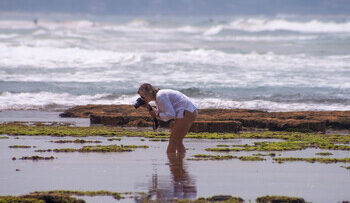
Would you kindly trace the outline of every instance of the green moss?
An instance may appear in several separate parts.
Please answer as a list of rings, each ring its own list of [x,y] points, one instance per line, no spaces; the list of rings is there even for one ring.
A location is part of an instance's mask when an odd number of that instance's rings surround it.
[[[270,203],[274,202],[285,203],[303,203],[306,201],[302,198],[296,197],[278,196],[266,196],[262,197],[258,197],[256,200],[257,203]]]
[[[74,143],[78,144],[91,143],[101,143],[101,141],[96,141],[98,140],[94,141],[80,139],[76,139],[74,140],[60,140],[52,141],[50,142],[57,143]]]
[[[281,157],[277,158],[273,158],[273,160],[279,162],[277,163],[282,163],[288,161],[302,161],[312,163],[318,162],[321,163],[336,163],[340,162],[345,163],[350,163],[350,158],[306,158],[288,157]]]
[[[23,145],[13,145],[9,146],[9,148],[31,148],[31,146]]]
[[[53,149],[35,150],[35,152],[126,152],[133,151],[134,148],[148,148],[148,146],[144,145],[138,145],[140,146],[134,145],[97,145],[95,146],[83,146],[83,147],[79,149],[69,148]]]
[[[9,137],[7,136],[0,136],[0,139],[9,139]]]
[[[328,152],[318,152],[320,153],[316,153],[316,155],[327,156],[334,155],[332,153]]]

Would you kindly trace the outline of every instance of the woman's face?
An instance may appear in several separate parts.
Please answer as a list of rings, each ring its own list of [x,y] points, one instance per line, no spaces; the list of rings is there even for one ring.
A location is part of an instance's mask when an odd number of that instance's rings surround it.
[[[151,100],[152,102],[152,99],[151,94],[149,94],[143,91],[139,91],[139,94],[143,100],[144,99],[148,104]]]

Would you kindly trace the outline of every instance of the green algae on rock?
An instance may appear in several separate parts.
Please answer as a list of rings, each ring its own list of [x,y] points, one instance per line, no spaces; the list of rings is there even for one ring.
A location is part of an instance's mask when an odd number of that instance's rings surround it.
[[[314,154],[318,155],[323,156],[327,156],[334,155],[332,153],[328,152],[321,152],[317,153]]]
[[[238,159],[242,161],[261,161],[266,159],[256,156],[241,156],[223,155],[211,155],[201,154],[197,154],[193,156],[196,158],[190,158],[186,160],[195,160],[193,161],[202,160],[225,160],[234,159]]]
[[[165,142],[170,140],[166,138],[152,138],[154,139],[149,139],[149,141],[156,142]]]
[[[274,202],[285,203],[305,203],[305,200],[302,198],[296,197],[278,196],[266,196],[262,197],[258,197],[256,200],[257,203],[270,203]]]
[[[350,163],[350,158],[307,158],[289,157],[280,157],[278,158],[273,158],[273,160],[279,163],[282,163],[288,161],[302,161],[312,163],[318,162],[319,163],[339,163],[337,162],[346,163]]]
[[[126,192],[122,193],[106,191],[102,190],[96,191],[79,191],[59,190],[55,190],[53,191],[48,191],[40,192],[36,191],[26,195],[16,196],[0,196],[0,202],[3,203],[11,203],[15,202],[22,203],[45,203],[49,202],[56,203],[85,203],[85,200],[79,199],[71,196],[78,196],[110,196],[117,200],[120,200],[128,197],[132,197],[133,194],[137,195],[137,193]]]
[[[46,203],[46,201],[39,199],[31,197],[27,197],[27,198],[20,196],[19,197],[13,196],[0,196],[0,203]]]
[[[267,132],[255,132],[233,133],[189,133],[185,138],[198,139],[273,139],[281,139],[281,141],[275,142],[256,142],[252,145],[234,145],[230,147],[206,148],[207,151],[229,152],[232,151],[282,151],[303,150],[309,148],[317,148],[327,150],[345,150],[350,151],[350,136],[312,133],[290,132]],[[53,126],[32,126],[16,124],[0,124],[0,134],[17,135],[30,135],[53,136],[72,136],[76,137],[99,136],[116,137],[118,138],[123,136],[132,137],[140,137],[156,139],[163,139],[159,141],[165,141],[165,139],[169,138],[169,133],[165,132],[163,133],[147,131],[141,131],[111,127],[100,126],[86,127]]]
[[[9,139],[9,137],[7,136],[0,136],[0,139]]]
[[[55,195],[72,196],[72,195],[79,196],[112,196],[114,199],[119,200],[125,198],[121,195],[123,194],[127,194],[129,193],[124,193],[112,192],[103,190],[93,191],[78,191],[60,190],[53,190],[55,191],[40,192],[36,192],[30,193],[30,195],[41,194]]]
[[[49,203],[47,202],[54,203],[85,203],[85,200],[75,198],[67,195],[61,194],[54,194],[56,193],[49,194],[45,192],[34,192],[36,193],[31,193],[27,195],[17,196],[19,197],[13,196],[0,196],[0,202],[3,203]]]
[[[229,147],[229,145],[223,144],[220,144],[216,145],[216,147]]]
[[[9,148],[30,148],[33,146],[21,145],[13,145],[9,146]]]
[[[164,200],[149,200],[145,195],[145,193],[129,192],[120,193],[116,192],[112,192],[103,190],[93,191],[81,191],[59,190],[54,190],[52,191],[45,191],[41,192],[37,191],[26,195],[16,196],[0,196],[0,202],[9,203],[17,202],[30,203],[43,203],[47,202],[64,203],[83,203],[86,201],[72,196],[110,196],[117,200],[128,198],[134,198],[139,202],[164,202]],[[213,202],[232,203],[242,203],[245,201],[239,197],[234,197],[230,195],[215,195],[207,198],[201,197],[195,200],[187,199],[166,199],[166,202],[183,203],[209,203]],[[293,203],[303,203],[305,202],[303,198],[296,197],[278,196],[266,196],[262,197],[258,197],[255,202],[262,203],[274,202]]]
[[[134,148],[148,148],[148,146],[144,145],[101,145],[98,145],[94,146],[83,146],[83,147],[79,149],[69,148],[51,149],[47,149],[35,150],[35,152],[126,152],[133,151]]]
[[[31,160],[35,161],[40,160],[51,160],[56,158],[52,156],[48,157],[43,157],[35,155],[33,156],[25,156],[20,158],[20,160]]]
[[[267,160],[261,157],[255,156],[242,156],[238,158],[240,159],[238,160],[245,161],[260,161]]]
[[[110,139],[106,139],[109,141],[121,141],[121,138],[108,138]]]
[[[193,156],[199,160],[225,160],[238,158],[237,156],[227,155],[211,155],[201,154],[197,154]]]
[[[78,144],[91,143],[102,143],[102,141],[96,141],[98,140],[93,141],[80,139],[76,139],[74,140],[60,140],[52,141],[50,142],[57,143],[61,143],[59,144],[68,143],[74,143]]]
[[[271,153],[267,154],[258,153],[256,154],[251,154],[254,156],[269,156],[274,157],[277,155],[275,153]]]

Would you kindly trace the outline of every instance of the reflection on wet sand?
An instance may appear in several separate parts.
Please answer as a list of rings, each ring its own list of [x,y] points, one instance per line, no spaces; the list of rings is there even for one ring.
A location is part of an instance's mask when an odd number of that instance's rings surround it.
[[[186,170],[184,166],[184,162],[185,154],[179,153],[168,154],[169,167],[171,175],[171,178],[167,177],[160,177],[156,173],[152,175],[152,184],[149,188],[148,194],[141,199],[143,200],[158,200],[163,201],[161,200],[176,199],[194,199],[197,195],[197,191],[194,179],[190,175]]]

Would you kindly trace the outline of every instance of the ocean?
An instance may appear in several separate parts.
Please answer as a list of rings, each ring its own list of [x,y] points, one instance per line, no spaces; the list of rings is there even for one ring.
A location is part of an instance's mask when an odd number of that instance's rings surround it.
[[[224,16],[174,17],[156,16],[152,17],[69,15],[9,15],[1,14],[0,19],[0,111],[23,110],[60,111],[77,105],[96,104],[133,104],[138,97],[137,90],[141,83],[150,83],[161,89],[176,89],[186,94],[201,108],[231,108],[254,109],[269,111],[307,111],[350,110],[350,16],[311,16],[289,15],[263,16]]]

